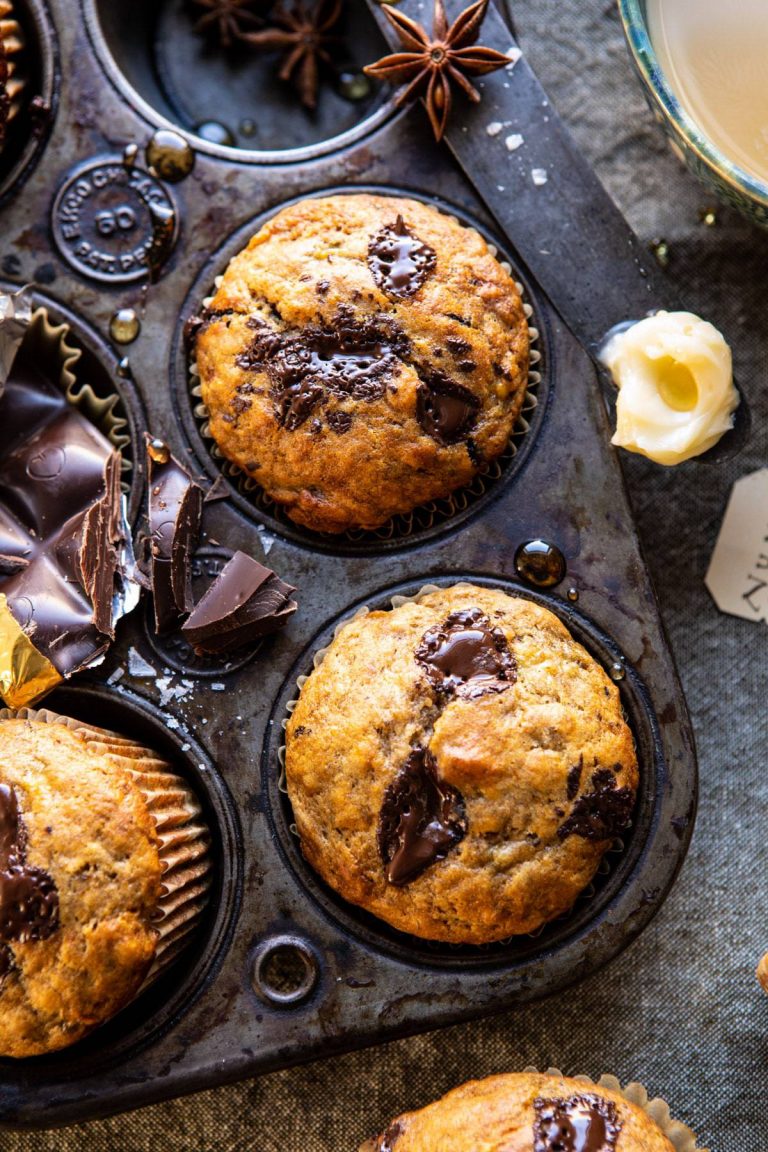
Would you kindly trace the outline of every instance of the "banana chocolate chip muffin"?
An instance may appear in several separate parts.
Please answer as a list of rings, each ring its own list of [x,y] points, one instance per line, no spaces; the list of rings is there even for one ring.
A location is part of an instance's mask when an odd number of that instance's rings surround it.
[[[478,945],[534,931],[568,909],[594,875],[608,846],[631,822],[639,776],[634,746],[615,685],[551,612],[523,598],[467,583],[429,592],[388,611],[375,611],[346,623],[304,685],[287,727],[286,764],[288,789],[305,858],[338,893],[401,930],[428,939]]]
[[[482,1148],[483,1152],[675,1152],[675,1148],[695,1152],[695,1136],[676,1121],[666,1125],[677,1136],[675,1145],[661,1126],[669,1115],[666,1106],[654,1109],[652,1114],[623,1096],[615,1080],[615,1089],[550,1073],[524,1073],[493,1076],[483,1080],[468,1082],[422,1110],[399,1116],[378,1139],[364,1145],[360,1152],[473,1152]]]
[[[420,201],[357,193],[305,200],[279,211],[231,262],[210,304],[191,327],[210,432],[221,452],[254,479],[299,525],[329,533],[375,528],[425,502],[450,495],[505,449],[522,405],[527,381],[529,332],[517,286],[477,233]]]
[[[0,1057],[26,1057],[53,1052],[77,1041],[128,1004],[169,963],[197,927],[206,901],[210,870],[208,838],[195,797],[167,763],[136,742],[48,712],[0,712]]]

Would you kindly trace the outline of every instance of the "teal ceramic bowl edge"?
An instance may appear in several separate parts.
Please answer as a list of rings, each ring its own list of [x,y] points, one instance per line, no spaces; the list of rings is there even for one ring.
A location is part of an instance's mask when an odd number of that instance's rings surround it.
[[[648,32],[644,0],[618,0],[618,6],[631,58],[642,84],[648,102],[655,117],[692,172],[703,182],[711,187],[726,201],[763,227],[768,227],[768,185],[755,178],[728,159],[701,131],[682,106],[667,82],[660,66]]]

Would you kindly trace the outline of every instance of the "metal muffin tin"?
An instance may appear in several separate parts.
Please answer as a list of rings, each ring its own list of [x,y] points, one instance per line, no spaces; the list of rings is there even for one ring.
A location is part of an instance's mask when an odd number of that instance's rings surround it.
[[[300,609],[286,631],[231,665],[195,659],[178,638],[157,639],[141,609],[125,621],[104,666],[53,693],[45,706],[147,740],[187,773],[201,796],[213,832],[217,879],[205,929],[177,965],[131,1007],[82,1043],[52,1057],[0,1064],[0,1125],[39,1128],[87,1119],[500,1009],[562,989],[612,959],[643,929],[663,901],[683,861],[693,827],[697,788],[696,760],[688,716],[627,501],[598,372],[509,242],[497,237],[532,305],[542,353],[539,405],[517,455],[480,497],[428,529],[386,540],[315,537],[270,515],[230,483],[227,498],[208,504],[194,578],[203,587],[237,548],[250,552],[299,588]],[[633,826],[573,912],[534,936],[482,948],[434,946],[390,929],[332,894],[303,862],[280,781],[282,726],[297,683],[339,622],[361,605],[386,606],[392,595],[468,579],[530,597],[554,611],[605,666],[623,665],[620,691],[637,743],[643,776]],[[67,190],[80,187],[77,213],[89,213],[129,142],[140,146],[132,195],[137,213],[154,193],[140,149],[164,120],[117,70],[101,30],[97,0],[25,0],[26,19],[46,30],[43,64],[55,113],[49,137],[8,175],[1,220],[0,274],[7,283],[43,282],[42,303],[71,324],[92,371],[115,383],[129,417],[133,441],[131,513],[137,515],[144,485],[142,430],[164,438],[194,474],[218,475],[193,411],[181,325],[259,220],[292,199],[327,189],[381,188],[429,198],[439,186],[440,205],[494,237],[492,220],[458,166],[429,139],[425,121],[380,102],[363,126],[335,142],[276,156],[201,145],[191,177],[159,191],[177,207],[181,234],[161,277],[147,292],[139,280],[81,274],[54,243]],[[567,579],[550,593],[536,591],[517,581],[513,557],[519,545],[536,537],[554,543],[567,557]],[[144,308],[141,336],[127,349],[109,345],[109,318],[118,307]],[[547,221],[530,214],[527,227],[546,235]]]

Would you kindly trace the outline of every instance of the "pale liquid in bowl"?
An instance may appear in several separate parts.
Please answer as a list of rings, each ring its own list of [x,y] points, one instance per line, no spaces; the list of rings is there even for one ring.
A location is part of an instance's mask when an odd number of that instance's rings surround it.
[[[647,0],[648,30],[663,73],[682,106],[704,134],[733,162],[754,176],[768,184],[768,0]]]

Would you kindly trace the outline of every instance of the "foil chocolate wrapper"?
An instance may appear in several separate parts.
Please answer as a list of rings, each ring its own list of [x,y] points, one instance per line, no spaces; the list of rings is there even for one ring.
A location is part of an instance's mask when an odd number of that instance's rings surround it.
[[[32,303],[30,289],[25,287],[14,293],[0,293],[0,396],[1,396],[12,369],[16,357],[32,318]]]
[[[63,677],[46,657],[39,652],[11,613],[6,597],[0,592],[0,695],[7,706],[11,708],[23,707],[42,697],[62,682]]]

